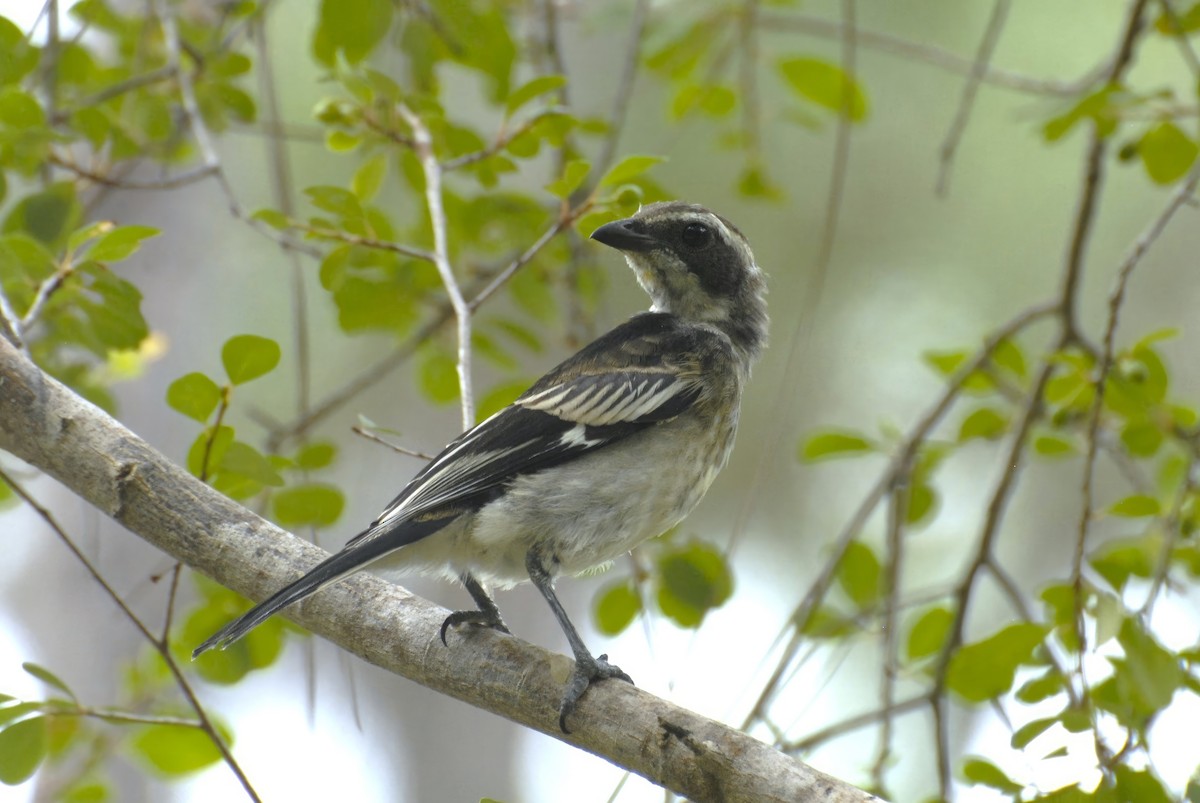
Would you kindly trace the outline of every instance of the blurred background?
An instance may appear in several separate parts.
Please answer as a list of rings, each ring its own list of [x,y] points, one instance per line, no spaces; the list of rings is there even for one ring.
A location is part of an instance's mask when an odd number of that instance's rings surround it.
[[[913,426],[946,387],[922,354],[976,349],[987,334],[1029,307],[1057,297],[1084,180],[1087,124],[1049,143],[1043,127],[1085,96],[1056,90],[1094,72],[1113,53],[1130,5],[1119,0],[1001,4],[1007,15],[988,68],[1029,79],[1024,87],[982,82],[948,169],[941,157],[994,4],[921,1],[853,4],[859,35],[853,72],[867,99],[866,115],[848,128],[845,173],[838,179],[838,115],[805,105],[776,69],[778,61],[802,57],[843,64],[843,2],[745,3],[766,20],[755,29],[758,143],[746,142],[738,50],[706,67],[736,87],[740,106],[728,116],[672,114],[681,86],[668,72],[641,66],[633,83],[616,153],[665,156],[651,171],[655,191],[706,205],[738,224],[770,277],[771,347],[754,373],[732,462],[676,536],[700,539],[729,555],[734,593],[692,631],[651,610],[615,638],[595,632],[591,614],[599,590],[632,567],[559,582],[560,595],[595,652],[607,652],[646,690],[719,720],[741,727],[781,654],[780,633],[829,556],[832,543],[886,466],[886,455],[807,463],[797,455],[809,434],[848,427],[872,437]],[[278,663],[230,687],[199,683],[201,700],[236,732],[235,753],[264,800],[555,801],[661,801],[665,793],[603,761],[361,663],[321,641],[295,638]],[[297,410],[293,266],[276,241],[231,215],[228,195],[207,179],[166,191],[110,190],[98,198],[88,217],[160,228],[120,270],[145,295],[142,308],[158,347],[139,377],[112,385],[120,420],[172,459],[183,462],[199,427],[163,404],[168,384],[190,371],[220,375],[219,343],[249,332],[278,340],[285,354],[276,376],[240,389],[230,421],[247,439],[267,419],[288,420]],[[45,690],[19,666],[29,660],[53,669],[83,700],[99,705],[119,697],[141,639],[36,516],[17,506],[1,514],[8,556],[0,564],[0,693],[36,700]],[[317,540],[333,549],[369,521],[422,464],[348,432],[364,416],[410,448],[434,453],[461,429],[458,405],[432,403],[408,364],[357,395],[310,434],[339,444],[338,461],[324,478],[344,490],[346,510]],[[643,57],[689,36],[689,26],[730,3],[550,1],[572,115],[610,119],[635,14],[647,13]],[[268,8],[264,42],[274,74],[295,203],[305,210],[301,187],[347,184],[362,160],[357,153],[330,153],[313,116],[318,103],[346,93],[310,55],[321,4],[294,0]],[[1121,316],[1118,345],[1170,326],[1180,333],[1158,346],[1173,376],[1171,397],[1195,400],[1200,386],[1195,360],[1200,228],[1194,205],[1183,209],[1136,267]],[[1045,582],[1067,576],[1079,518],[1083,458],[1077,453],[1026,465],[1002,526],[996,554],[1032,601]],[[998,443],[976,442],[957,451],[939,475],[937,513],[907,533],[903,577],[911,589],[947,589],[971,556],[989,495],[1004,468]],[[795,661],[769,719],[788,738],[797,738],[878,704],[879,622],[865,622],[857,638],[813,643],[807,661]],[[1078,324],[1094,343],[1102,340],[1109,292],[1122,259],[1175,190],[1152,181],[1137,157],[1118,162],[1115,146],[1108,155],[1082,274]],[[151,622],[161,621],[168,560],[57,485],[2,459],[53,512],[126,600]],[[532,379],[573,351],[574,338],[604,331],[647,304],[619,257],[583,240],[579,247],[602,287],[584,320],[560,311],[534,324],[543,348],[519,352],[516,368],[480,362],[479,385]],[[1059,734],[1065,753],[1045,761],[1008,747],[1013,725],[999,707],[953,707],[952,754],[981,754],[1042,792],[1081,779],[1097,782],[1090,736]],[[396,348],[394,333],[345,334],[313,259],[301,256],[314,399],[342,386]],[[224,173],[243,210],[278,206],[261,98],[258,122],[232,124],[215,142]],[[102,767],[120,801],[227,801],[243,793],[220,763],[179,782],[147,774],[127,749]],[[886,789],[897,800],[920,800],[938,793],[930,717],[923,711],[897,718]],[[1195,696],[1181,692],[1155,722],[1153,769],[1179,795],[1200,762],[1193,725],[1200,713]],[[1125,80],[1145,93],[1172,91],[1193,109],[1178,125],[1195,138],[1195,79],[1170,36],[1145,36]],[[489,135],[498,120],[486,81],[470,69],[444,63],[439,96],[448,116]],[[861,785],[870,783],[878,731],[869,727],[826,742],[802,757],[823,771]],[[1194,581],[1165,594],[1154,610],[1154,633],[1173,650],[1198,643],[1200,593]],[[534,589],[524,586],[497,597],[514,634],[565,651],[560,632]],[[508,14],[519,51],[514,83],[535,75],[544,4],[476,3]],[[413,227],[423,222],[422,199],[392,172],[374,203]],[[980,638],[1014,618],[998,593],[986,588],[972,601],[967,638]],[[396,32],[371,56],[370,65],[404,84],[412,43]],[[549,152],[503,181],[554,208],[541,186],[556,176]],[[42,2],[7,0],[2,13],[39,41],[46,37]],[[48,768],[20,787],[0,787],[0,800],[46,800],[56,772]],[[469,601],[457,586],[413,579],[408,588],[454,610]],[[1048,323],[1021,339],[1030,353],[1047,347],[1055,334]],[[996,791],[956,784],[951,795],[970,800],[1008,799]],[[1115,499],[1121,480],[1101,471],[1097,505]],[[864,528],[864,541],[881,545],[887,522],[877,513]],[[746,171],[757,164],[770,191],[747,195]],[[487,314],[524,315],[506,295],[487,308]],[[1098,538],[1128,533],[1128,522],[1098,522]],[[212,15],[215,4],[182,3],[180,14]],[[130,175],[152,181],[162,169],[145,163]],[[396,15],[418,14],[424,3],[398,3]],[[456,176],[454,187],[469,195],[484,191]],[[760,725],[751,732],[769,741],[780,735]],[[709,57],[724,45],[699,39]],[[66,33],[75,21],[59,3]],[[594,159],[598,138],[580,146]]]

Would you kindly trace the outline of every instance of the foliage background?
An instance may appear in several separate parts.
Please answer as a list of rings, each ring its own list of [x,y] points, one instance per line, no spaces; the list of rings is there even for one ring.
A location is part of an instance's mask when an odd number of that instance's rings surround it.
[[[225,44],[250,62],[209,60],[197,79],[217,160],[207,170],[174,81],[166,77],[112,112],[141,144],[124,154],[111,134],[93,159],[77,115],[42,132],[18,92],[45,106],[52,76],[1,61],[5,234],[22,233],[21,201],[56,181],[75,182],[84,205],[78,225],[101,219],[162,230],[111,271],[136,286],[152,337],[137,356],[91,348],[47,306],[42,364],[102,366],[73,375],[81,389],[109,393],[125,424],[182,463],[202,429],[163,402],[173,381],[197,370],[224,384],[221,344],[244,332],[274,339],[284,355],[270,375],[235,386],[226,422],[258,450],[270,447],[269,425],[325,397],[391,354],[407,332],[345,332],[350,308],[379,317],[377,286],[339,309],[324,283],[338,265],[282,251],[271,215],[252,225],[229,210],[276,209],[301,222],[319,214],[347,230],[342,195],[303,193],[309,186],[347,187],[372,153],[389,154],[375,206],[392,221],[396,241],[432,248],[409,149],[395,142],[346,151],[344,106],[362,74],[360,58],[407,89],[418,85],[434,19],[473,43],[438,65],[437,95],[449,118],[491,142],[508,92],[538,74],[566,73],[566,110],[581,121],[624,119],[615,153],[666,156],[607,210],[663,195],[702,202],[739,223],[772,278],[773,348],[757,370],[732,465],[674,539],[597,578],[562,582],[564,602],[579,620],[613,586],[635,578],[651,612],[616,637],[590,635],[647,689],[739,725],[784,655],[789,620],[831,558],[834,541],[887,466],[883,457],[945,391],[947,372],[1001,324],[1059,294],[1088,193],[1099,202],[1082,257],[1075,326],[1100,357],[1117,268],[1175,194],[1194,195],[1197,67],[1190,42],[1154,27],[1169,12],[1190,26],[1190,4],[1114,2],[968,3],[380,3],[279,4],[132,6],[113,30],[96,21],[82,41],[96,57],[58,97],[63,106],[170,58],[161,27],[143,16],[177,17],[185,41]],[[1047,672],[1039,629],[1023,652],[1007,642],[983,664],[1029,659],[992,705],[947,698],[940,763],[934,706],[922,704],[799,752],[819,768],[905,800],[955,793],[975,799],[1032,798],[1073,782],[1095,789],[1098,743],[1114,795],[1196,795],[1197,747],[1181,736],[1196,719],[1197,564],[1191,520],[1195,420],[1155,399],[1132,412],[1105,408],[1099,438],[1088,437],[1095,367],[1073,357],[1056,359],[1050,416],[1034,428],[998,533],[995,553],[1036,623],[1057,627],[1051,652],[1070,670],[1071,602],[1057,621],[1037,595],[1069,580],[1084,505],[1098,512],[1088,526],[1089,640],[1087,681],[1028,705],[1010,692]],[[232,687],[197,681],[204,704],[237,735],[233,751],[263,799],[352,793],[364,798],[556,800],[583,787],[606,800],[622,776],[603,762],[345,660],[324,646],[293,638],[277,664]],[[985,405],[998,416],[945,458],[899,486],[931,488],[937,502],[890,553],[883,507],[866,522],[799,654],[784,664],[787,686],[752,732],[797,747],[827,726],[928,688],[943,642],[932,635],[932,660],[908,660],[919,615],[951,598],[973,556],[1010,447],[1011,421],[1058,336],[1050,316],[1018,339],[1026,364],[961,399],[935,435],[953,444],[968,413]],[[3,567],[3,693],[30,702],[61,694],[19,671],[22,660],[49,667],[84,703],[144,714],[189,714],[133,629],[26,505],[3,513],[11,557]],[[331,527],[299,527],[338,508],[324,496],[289,521],[329,547],[356,532],[421,464],[347,432],[360,414],[412,449],[435,451],[459,430],[453,325],[318,425],[310,438],[338,445],[331,468],[276,470],[294,489],[315,481],[342,489],[345,508]],[[613,256],[562,234],[477,317],[493,344],[475,348],[477,398],[514,389],[646,302]],[[1137,387],[1156,386],[1181,407],[1195,407],[1196,212],[1185,205],[1137,263],[1120,310],[1116,367]],[[138,729],[57,713],[65,752],[10,794],[49,799],[74,785],[110,788],[114,799],[225,798],[240,793],[229,768],[156,767]],[[504,204],[447,204],[458,277],[507,263],[552,223],[560,203],[544,188],[572,158],[550,130],[536,157],[516,145]],[[173,567],[97,514],[5,459],[0,466],[48,506],[121,597],[150,622],[162,622]],[[722,570],[696,585],[699,630],[681,629],[653,603],[665,555],[687,555],[695,537],[729,558],[733,593],[722,606]],[[179,649],[229,614],[229,599],[185,577],[179,588]],[[1021,618],[989,580],[973,586],[963,640],[975,644]],[[517,634],[548,645],[559,638],[535,592],[520,588],[499,600]],[[1097,94],[1134,8],[1146,19],[1119,93]],[[412,326],[443,299],[428,265],[404,275]],[[266,476],[245,465],[213,480],[287,522],[252,482]],[[849,54],[866,107],[840,123],[839,72]],[[338,80],[312,57],[316,32],[346,42]],[[643,57],[630,92],[621,91],[627,41],[644,14]],[[606,141],[588,122],[564,141],[598,164]],[[1170,372],[1169,393],[1140,339],[1170,326],[1178,333],[1151,346]],[[117,175],[120,182],[179,186],[101,189],[70,165]],[[1010,748],[1014,732],[1044,717],[1055,723],[1024,751]],[[415,581],[412,588],[452,608],[465,602],[457,588]],[[489,199],[495,191],[462,174],[447,178],[452,194]],[[3,282],[11,299],[25,265],[10,243]],[[792,83],[779,62],[798,58],[827,66]],[[281,138],[262,82],[264,53],[272,66]],[[962,110],[970,114],[952,159],[939,155]],[[898,600],[887,595],[888,555],[902,554]],[[1149,422],[1165,443],[1153,449],[1123,430]],[[661,794],[631,779],[616,799],[658,799]],[[323,258],[341,243],[286,233]],[[1045,134],[1075,107],[1079,123],[1052,142]],[[1088,697],[1107,676],[1133,678],[1129,687]],[[8,14],[22,31],[33,26],[39,3]],[[1089,183],[1085,163],[1099,141],[1101,181]],[[1089,460],[1091,442],[1135,454]],[[989,64],[974,61],[988,30],[997,32]],[[973,63],[989,78],[964,102]],[[533,99],[514,120],[543,108],[554,92]],[[297,321],[308,335],[308,361],[296,349]],[[836,25],[849,17],[858,35],[847,44]],[[491,220],[507,226],[465,246]],[[258,642],[271,660],[281,631]],[[1095,464],[1090,504],[1079,490]],[[197,756],[217,760],[201,735]],[[64,37],[78,30],[62,7]],[[982,754],[1001,771],[965,761]],[[702,110],[676,114],[691,97]]]

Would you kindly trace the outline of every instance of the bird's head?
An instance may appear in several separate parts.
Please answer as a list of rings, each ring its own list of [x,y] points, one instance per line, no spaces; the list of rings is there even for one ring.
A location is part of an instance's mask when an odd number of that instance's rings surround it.
[[[712,324],[726,333],[737,348],[754,358],[765,344],[767,325],[765,298],[766,282],[745,237],[731,222],[701,206],[675,201],[645,205],[632,217],[602,225],[591,234],[592,239],[621,251],[653,302],[653,310],[671,313],[687,320]]]

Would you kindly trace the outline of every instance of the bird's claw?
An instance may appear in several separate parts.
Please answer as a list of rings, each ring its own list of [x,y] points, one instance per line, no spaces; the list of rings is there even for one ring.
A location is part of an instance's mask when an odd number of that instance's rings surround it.
[[[566,724],[566,719],[575,709],[577,703],[593,682],[600,680],[615,679],[633,684],[632,679],[620,668],[608,662],[606,653],[594,658],[590,655],[578,656],[564,692],[559,711],[559,725],[562,733],[571,733]]]
[[[468,610],[454,612],[447,616],[440,629],[440,637],[444,645],[448,646],[446,635],[449,628],[465,624],[486,627],[508,634],[512,633],[499,615],[479,610]]]

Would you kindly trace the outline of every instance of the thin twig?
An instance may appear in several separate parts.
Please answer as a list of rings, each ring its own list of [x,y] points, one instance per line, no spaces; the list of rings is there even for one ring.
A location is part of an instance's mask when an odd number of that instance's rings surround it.
[[[422,120],[402,102],[397,104],[397,109],[413,133],[413,149],[421,165],[425,180],[426,203],[434,240],[434,261],[454,311],[457,325],[458,349],[457,367],[461,399],[463,430],[469,429],[475,422],[475,416],[471,361],[471,342],[472,316],[449,261],[449,248],[447,240],[447,224],[443,205],[442,184],[442,169],[434,152],[431,134]]]
[[[886,718],[919,710],[930,703],[929,693],[924,694],[893,703],[889,707],[870,711],[850,717],[825,727],[801,739],[780,744],[779,749],[788,754],[795,754],[807,752],[833,739],[853,731],[876,723]]]
[[[406,244],[359,235],[336,228],[318,227],[289,218],[288,228],[304,232],[314,237],[341,242],[377,250],[387,251],[436,264],[436,258],[433,252]]]
[[[1011,0],[995,0],[990,18],[980,43],[972,69],[964,86],[956,114],[940,150],[940,164],[936,190],[937,195],[944,197],[948,190],[949,178],[955,154],[966,128],[978,90],[987,72],[1009,10]]]
[[[908,501],[912,488],[911,482],[897,482],[892,489],[889,503],[884,580],[885,588],[883,615],[882,669],[880,710],[886,712],[882,719],[877,756],[871,770],[874,789],[885,790],[884,775],[892,757],[893,715],[898,668],[898,641],[897,634],[904,527],[908,511]],[[898,478],[910,478],[911,464],[900,468]]]
[[[358,435],[387,447],[403,455],[418,458],[428,461],[434,459],[434,456],[426,453],[410,449],[388,441],[359,425],[355,425],[351,427],[351,431]]]

